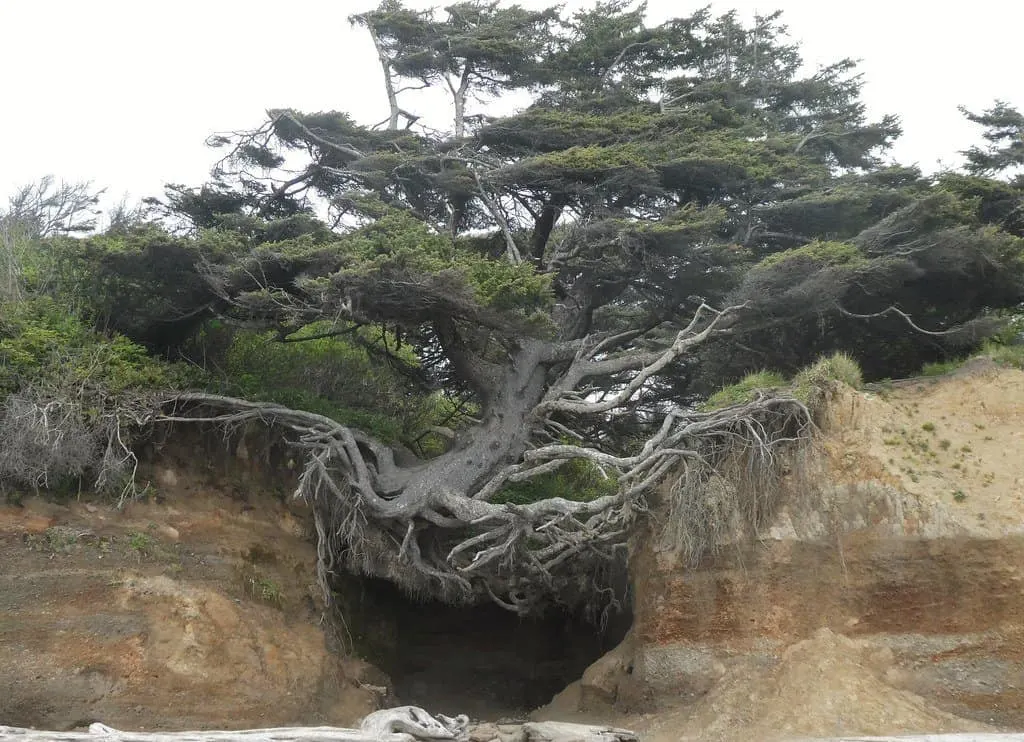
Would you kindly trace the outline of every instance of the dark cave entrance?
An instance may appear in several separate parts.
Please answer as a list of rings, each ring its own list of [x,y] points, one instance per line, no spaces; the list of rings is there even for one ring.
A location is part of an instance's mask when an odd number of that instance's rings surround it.
[[[348,607],[343,608],[357,653],[389,675],[396,704],[420,706],[430,712],[451,715],[464,713],[475,719],[520,718],[532,710],[547,703],[568,684],[579,679],[586,668],[623,639],[632,621],[628,609],[611,616],[603,632],[581,617],[553,609],[539,618],[522,618],[496,605],[462,607],[412,599],[388,581],[367,578],[353,579],[346,590]]]

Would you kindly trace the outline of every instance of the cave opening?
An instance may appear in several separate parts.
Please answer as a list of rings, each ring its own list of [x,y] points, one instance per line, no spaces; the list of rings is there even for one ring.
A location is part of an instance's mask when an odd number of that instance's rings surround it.
[[[524,618],[493,604],[462,607],[411,598],[390,582],[371,578],[352,579],[345,589],[347,606],[341,606],[356,653],[388,675],[395,705],[417,705],[432,713],[469,715],[472,719],[519,719],[548,702],[571,682],[579,679],[587,667],[623,640],[633,620],[628,608],[610,614],[603,631],[583,617],[553,608],[541,616]]]

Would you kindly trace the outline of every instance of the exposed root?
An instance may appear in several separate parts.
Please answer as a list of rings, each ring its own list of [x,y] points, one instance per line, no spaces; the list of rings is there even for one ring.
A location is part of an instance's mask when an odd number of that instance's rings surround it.
[[[707,540],[714,540],[738,503],[724,499],[715,483],[738,476],[743,492],[755,494],[741,505],[754,521],[767,514],[779,474],[781,449],[809,439],[811,425],[809,411],[795,398],[765,397],[748,404],[710,412],[676,411],[668,413],[659,429],[635,455],[621,457],[583,446],[556,444],[529,450],[521,462],[503,470],[473,492],[454,492],[443,488],[416,488],[423,468],[399,469],[382,445],[325,417],[276,405],[205,394],[186,394],[175,397],[159,422],[208,422],[229,426],[256,420],[279,428],[305,456],[295,495],[313,505],[318,542],[318,579],[326,602],[330,603],[332,578],[339,570],[389,579],[411,592],[454,603],[489,600],[520,614],[532,612],[553,600],[602,612],[607,606],[606,582],[595,580],[624,559],[627,538],[635,518],[646,509],[645,494],[672,472],[677,472],[670,529],[677,543],[696,554]],[[581,457],[616,473],[618,492],[585,503],[557,497],[520,505],[488,502],[499,483],[550,471],[553,465]]]
[[[811,438],[813,425],[810,411],[796,400],[774,397],[763,397],[749,403],[713,412],[702,434],[704,455],[687,461],[669,480],[667,517],[662,536],[667,543],[679,550],[688,563],[695,564],[707,553],[713,551],[722,543],[744,532],[755,532],[769,520],[781,498],[783,477],[802,457],[802,448]]]
[[[668,536],[694,558],[733,524],[733,515],[757,525],[770,511],[781,473],[780,452],[811,438],[811,414],[793,397],[762,397],[748,404],[712,411],[671,410],[630,453],[610,453],[597,430],[608,415],[632,414],[634,399],[651,380],[734,318],[743,306],[716,310],[703,304],[666,347],[649,349],[641,331],[555,343],[523,339],[515,348],[503,376],[495,363],[467,356],[452,327],[438,326],[454,362],[487,392],[483,419],[446,454],[411,466],[397,466],[390,447],[331,418],[274,404],[203,393],[177,393],[135,415],[124,409],[89,416],[76,404],[9,398],[5,417],[13,444],[0,453],[0,478],[7,472],[37,486],[52,486],[51,477],[94,470],[97,484],[117,492],[122,502],[133,493],[137,461],[123,432],[125,422],[139,429],[155,424],[202,423],[220,426],[226,438],[253,422],[272,427],[299,453],[302,463],[294,496],[311,504],[317,536],[317,577],[325,602],[330,604],[335,576],[343,571],[389,579],[409,592],[453,603],[490,601],[521,614],[538,611],[552,600],[599,614],[616,601],[610,577],[624,564],[627,540],[637,517],[646,511],[646,495],[675,472]],[[588,500],[553,497],[521,505],[494,502],[507,485],[536,478],[581,459],[590,463],[617,485],[615,492]],[[602,397],[592,394],[595,382],[610,391]]]

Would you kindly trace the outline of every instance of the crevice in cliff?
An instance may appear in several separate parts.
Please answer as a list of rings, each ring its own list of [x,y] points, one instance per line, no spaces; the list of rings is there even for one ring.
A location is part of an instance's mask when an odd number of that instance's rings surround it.
[[[390,676],[391,703],[420,706],[437,713],[465,713],[476,719],[518,718],[546,703],[572,681],[579,679],[586,668],[623,639],[633,620],[628,610],[610,616],[603,631],[583,618],[554,609],[537,618],[522,618],[495,605],[457,606],[411,599],[388,581],[350,578],[345,581],[343,609],[355,652]]]

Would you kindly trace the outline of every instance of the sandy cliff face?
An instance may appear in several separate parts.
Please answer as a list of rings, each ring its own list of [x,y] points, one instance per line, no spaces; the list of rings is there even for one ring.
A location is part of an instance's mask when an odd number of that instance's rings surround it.
[[[639,539],[634,562],[637,614],[629,644],[591,668],[581,685],[572,688],[554,705],[560,713],[586,707],[593,714],[610,698],[621,709],[655,714],[631,719],[658,739],[767,739],[791,735],[959,731],[993,725],[1024,729],[1024,373],[980,362],[949,377],[863,392],[837,391],[819,448],[802,478],[792,480],[789,500],[764,532],[726,544],[696,568],[689,568],[653,528]]]
[[[233,728],[322,723],[348,725],[375,707],[374,692],[358,683],[365,668],[349,662],[348,671],[329,648],[311,581],[315,553],[304,531],[302,515],[291,513],[282,500],[266,494],[246,494],[242,480],[229,496],[223,488],[183,474],[181,467],[154,470],[160,501],[133,503],[123,513],[101,502],[48,503],[34,497],[0,509],[0,719],[4,724],[64,730],[96,720],[123,729]]]

